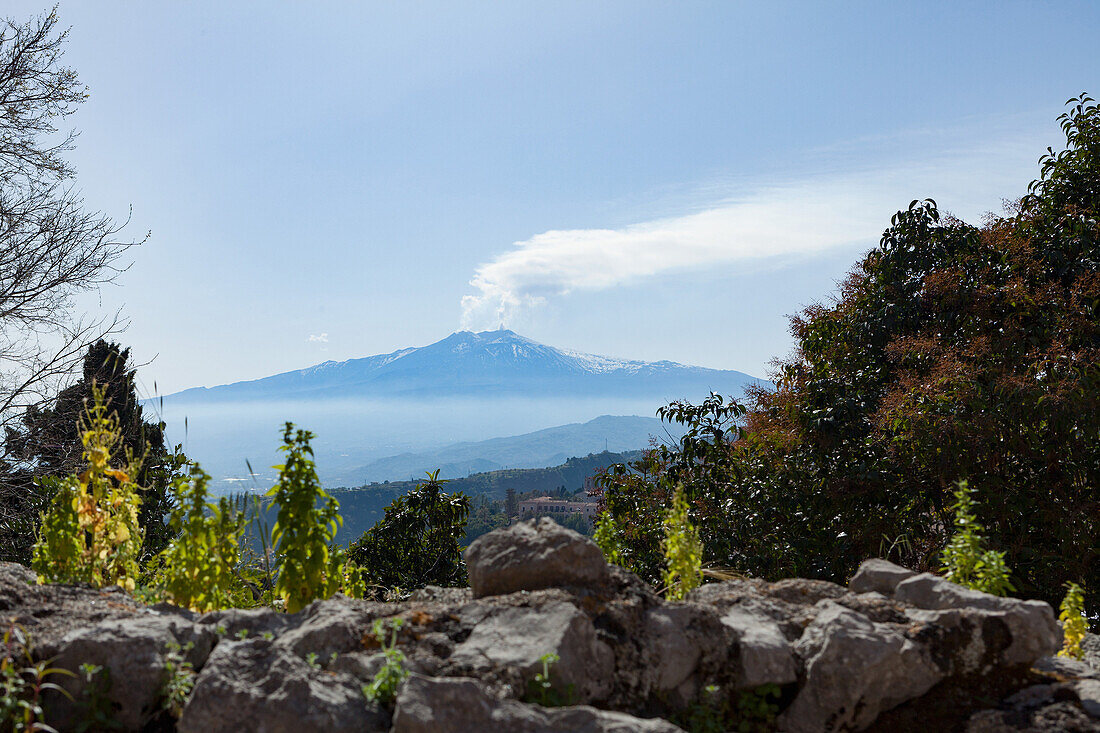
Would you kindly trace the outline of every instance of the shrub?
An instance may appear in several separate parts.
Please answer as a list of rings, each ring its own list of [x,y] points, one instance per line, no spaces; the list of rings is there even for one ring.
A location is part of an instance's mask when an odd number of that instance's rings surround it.
[[[230,499],[223,497],[217,505],[207,502],[207,487],[210,477],[196,465],[191,465],[189,477],[179,477],[172,484],[178,504],[171,513],[169,524],[175,535],[162,557],[162,565],[157,575],[158,583],[169,600],[176,604],[200,612],[210,611],[230,605],[234,593],[242,584],[234,572],[240,560],[239,540],[244,530],[245,516],[243,512],[236,511]]]
[[[1057,655],[1082,660],[1085,656],[1081,645],[1088,631],[1089,625],[1084,610],[1084,592],[1080,585],[1069,582],[1066,594],[1061,604],[1059,619],[1063,624],[1064,642],[1063,647]]]
[[[702,546],[697,532],[690,522],[687,502],[682,485],[677,487],[674,492],[672,506],[664,522],[664,547],[666,566],[664,577],[667,597],[671,600],[682,600],[690,591],[701,584]]]
[[[377,588],[397,588],[414,589],[429,584],[450,586],[466,584],[466,571],[461,555],[460,539],[463,535],[470,508],[470,498],[462,493],[446,494],[436,472],[428,474],[428,480],[386,507],[384,517],[349,547],[348,555],[361,569],[365,582]]]
[[[116,584],[133,591],[139,571],[137,562],[142,544],[142,536],[138,521],[140,504],[139,489],[129,477],[136,475],[140,462],[129,449],[125,451],[126,469],[112,468],[112,458],[120,440],[117,415],[108,412],[102,389],[93,386],[93,401],[81,419],[81,438],[86,469],[78,475],[70,475],[62,481],[43,518],[41,538],[34,548],[32,566],[38,574],[40,582],[86,582],[98,587]]]
[[[954,521],[956,532],[944,549],[941,560],[945,577],[952,582],[980,591],[1002,596],[1015,589],[1009,579],[1009,572],[1004,560],[1004,553],[984,548],[983,526],[977,520],[972,496],[973,491],[964,480],[957,484]]]
[[[285,426],[282,450],[286,456],[284,464],[276,467],[280,470],[278,483],[268,493],[277,509],[277,518],[272,530],[272,539],[275,551],[282,559],[275,590],[284,599],[288,613],[295,613],[316,599],[329,597],[339,589],[343,578],[342,555],[329,549],[340,524],[337,501],[322,489],[316,473],[311,445],[312,433],[302,430],[295,431],[293,424],[288,422]]]

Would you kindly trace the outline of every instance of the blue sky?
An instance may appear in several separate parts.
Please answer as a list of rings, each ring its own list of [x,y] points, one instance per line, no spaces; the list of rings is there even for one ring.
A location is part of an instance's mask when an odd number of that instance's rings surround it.
[[[1085,89],[1100,94],[1100,3],[843,3],[376,3],[69,2],[59,5],[62,24],[73,26],[66,62],[77,69],[92,95],[72,121],[83,132],[73,158],[87,203],[124,219],[132,205],[131,235],[153,234],[116,285],[81,301],[88,309],[123,307],[131,322],[122,339],[145,362],[141,382],[163,394],[428,343],[464,326],[479,329],[500,324],[552,345],[630,358],[668,359],[765,375],[768,361],[792,348],[785,316],[832,293],[836,282],[877,239],[894,210],[925,196],[969,221],[1023,193],[1044,148],[1063,142],[1055,120],[1067,98]],[[4,14],[23,19],[45,6],[8,0]]]

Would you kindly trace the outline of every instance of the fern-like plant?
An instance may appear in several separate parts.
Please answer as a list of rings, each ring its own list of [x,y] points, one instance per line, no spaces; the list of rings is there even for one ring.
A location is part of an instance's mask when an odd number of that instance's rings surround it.
[[[290,422],[285,425],[282,451],[286,454],[285,463],[279,467],[279,481],[267,494],[278,507],[277,518],[272,530],[272,540],[277,554],[283,558],[275,590],[285,602],[286,611],[296,613],[314,600],[329,597],[340,589],[343,578],[342,553],[331,551],[330,546],[342,521],[338,512],[338,502],[321,487],[316,471],[310,444],[313,434],[303,430],[296,430]]]
[[[1009,579],[1010,573],[1005,563],[1003,552],[986,549],[983,526],[977,521],[973,491],[965,481],[959,481],[954,494],[956,502],[953,508],[955,533],[945,548],[941,557],[944,575],[948,580],[972,589],[1001,596],[1015,590]]]
[[[690,523],[688,502],[682,485],[677,485],[673,495],[673,504],[663,522],[664,536],[664,552],[666,565],[664,577],[667,598],[671,600],[681,600],[693,589],[702,584],[702,546],[697,529]]]
[[[172,484],[177,503],[170,516],[169,524],[175,536],[162,554],[162,566],[158,575],[159,583],[166,597],[177,605],[201,612],[211,611],[230,605],[235,588],[241,584],[234,572],[240,560],[239,544],[246,520],[244,512],[236,511],[229,498],[223,497],[217,505],[207,502],[209,477],[198,465],[192,464],[187,477],[178,477]]]
[[[103,390],[93,383],[93,404],[87,407],[80,424],[83,453],[87,466],[81,473],[64,478],[43,517],[41,533],[33,552],[32,567],[38,574],[39,582],[85,582],[98,587],[116,584],[133,591],[139,572],[138,559],[142,544],[142,534],[138,521],[140,505],[139,488],[131,479],[139,471],[141,460],[127,450],[125,454],[125,468],[117,468],[112,463],[121,440],[117,415],[108,411]]]
[[[1068,583],[1067,592],[1061,604],[1059,618],[1062,623],[1064,638],[1063,648],[1059,651],[1057,655],[1083,661],[1085,655],[1081,645],[1089,628],[1088,622],[1084,610],[1084,589],[1076,583]]]

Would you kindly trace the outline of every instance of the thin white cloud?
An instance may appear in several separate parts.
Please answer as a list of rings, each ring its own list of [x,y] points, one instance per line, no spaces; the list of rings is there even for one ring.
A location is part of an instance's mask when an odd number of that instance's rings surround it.
[[[514,244],[512,248],[478,267],[470,283],[475,292],[461,299],[463,328],[495,327],[513,320],[523,311],[574,292],[606,290],[660,275],[732,266],[766,258],[810,256],[841,246],[869,247],[877,241],[892,214],[915,198],[935,197],[942,208],[965,218],[976,218],[986,211],[999,210],[1001,200],[1022,194],[1034,173],[1036,142],[1035,134],[943,154],[924,161],[765,185],[685,215],[657,219],[615,229],[550,230]]]
[[[310,343],[328,343],[329,340],[327,332],[315,335],[311,334],[307,340]]]

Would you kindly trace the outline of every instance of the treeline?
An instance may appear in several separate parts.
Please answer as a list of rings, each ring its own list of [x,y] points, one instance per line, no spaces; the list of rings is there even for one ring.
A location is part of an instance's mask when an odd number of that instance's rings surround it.
[[[844,581],[866,557],[883,556],[918,570],[941,570],[939,558],[951,532],[958,482],[965,481],[974,494],[974,514],[992,548],[1002,551],[1017,593],[1057,603],[1069,582],[1100,590],[1100,108],[1083,94],[1060,119],[1067,148],[1041,157],[1040,176],[1006,212],[977,227],[941,213],[934,200],[915,201],[894,216],[879,244],[856,265],[832,302],[813,305],[792,319],[795,355],[779,363],[773,378],[778,388],[752,390],[746,406],[716,395],[700,404],[674,403],[660,413],[689,429],[678,446],[652,450],[630,467],[615,467],[600,481],[605,512],[599,534],[624,563],[655,583],[662,573],[662,525],[679,486],[702,538],[704,561],[765,579],[798,576]]]

